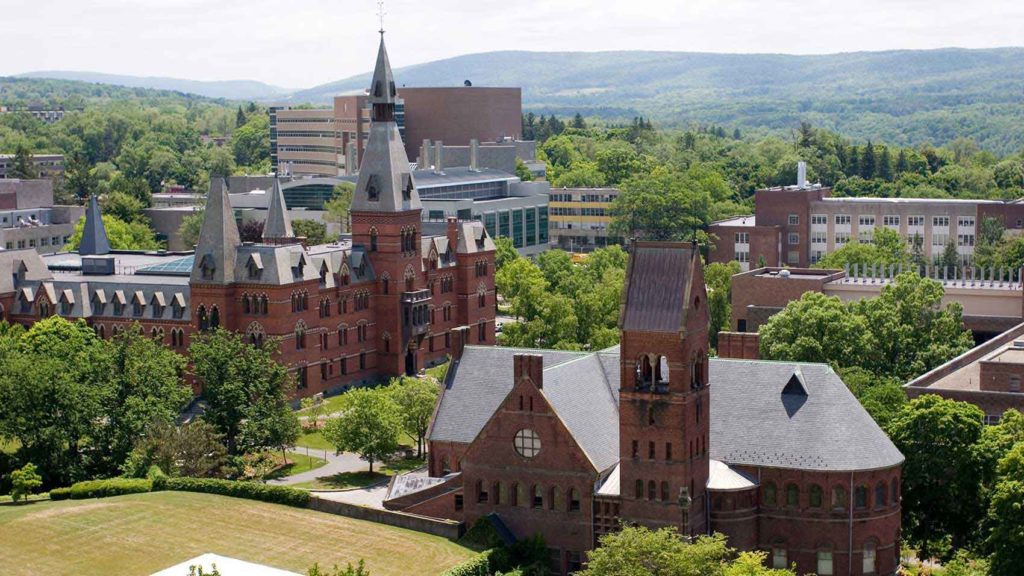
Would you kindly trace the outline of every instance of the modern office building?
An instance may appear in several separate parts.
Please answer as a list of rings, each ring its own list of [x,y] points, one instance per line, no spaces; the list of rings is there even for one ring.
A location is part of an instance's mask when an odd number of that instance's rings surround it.
[[[59,251],[67,243],[74,231],[74,227],[84,212],[84,208],[77,206],[54,206],[53,183],[50,179],[27,180],[3,179],[0,183],[0,249],[7,250],[33,249],[40,253],[50,253]]]
[[[50,178],[61,176],[64,170],[64,159],[63,155],[57,154],[33,154],[32,159],[38,178]],[[8,172],[13,168],[14,162],[14,154],[0,154],[0,179],[8,178]]]
[[[934,260],[941,256],[948,243],[954,243],[962,265],[971,265],[980,224],[985,218],[996,218],[1009,230],[1024,231],[1024,201],[903,198],[831,197],[831,189],[817,184],[808,184],[801,175],[798,185],[757,190],[755,194],[755,214],[713,223],[709,230],[717,239],[709,258],[713,262],[739,261],[743,270],[765,266],[785,266],[806,267],[850,242],[871,243],[875,230],[882,227],[897,231],[909,244],[919,238],[925,257]]]
[[[552,190],[549,195],[550,225],[551,243],[559,248],[574,252],[586,252],[612,244],[622,243],[622,239],[609,235],[611,219],[609,210],[612,202],[619,196],[619,190],[615,188],[562,188]]]
[[[12,107],[0,106],[0,114],[19,113],[25,113],[30,115],[34,118],[48,124],[52,124],[63,119],[65,114],[65,109],[60,106],[45,106],[41,104],[32,104],[25,107]]]
[[[900,484],[903,456],[828,365],[709,358],[707,301],[700,253],[690,244],[642,242],[631,247],[619,325],[621,344],[607,350],[586,352],[543,351],[457,344],[428,435],[428,469],[399,476],[390,483],[383,506],[415,514],[472,523],[487,516],[517,539],[542,534],[559,574],[576,573],[602,534],[617,531],[623,523],[674,528],[687,537],[720,531],[736,549],[767,551],[770,566],[823,575],[848,576],[895,574],[900,560]]]
[[[220,327],[243,334],[256,346],[273,338],[279,339],[280,359],[296,377],[300,397],[387,377],[413,373],[444,360],[452,350],[457,336],[487,346],[495,343],[494,244],[481,223],[447,220],[443,235],[423,234],[421,201],[394,122],[395,86],[382,39],[371,91],[373,121],[353,199],[351,237],[335,243],[308,247],[294,235],[281,186],[273,182],[261,241],[243,243],[225,185],[211,187],[195,252],[123,252],[110,250],[96,198],[90,199],[80,251],[43,256],[32,250],[0,251],[0,318],[27,326],[52,315],[85,320],[101,337],[110,337],[137,323],[156,340],[184,354],[195,334]]]

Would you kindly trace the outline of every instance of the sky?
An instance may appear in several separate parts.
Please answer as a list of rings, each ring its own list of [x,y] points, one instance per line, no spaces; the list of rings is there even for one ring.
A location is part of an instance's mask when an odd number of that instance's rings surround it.
[[[815,54],[871,50],[956,47],[977,48],[1024,45],[1024,0],[531,0],[387,0],[384,21],[392,66],[398,67],[471,53],[501,50],[567,51],[660,50],[709,52]],[[69,70],[207,80],[252,79],[288,88],[306,88],[369,71],[374,62],[378,24],[376,0],[0,0],[0,76],[42,70]]]

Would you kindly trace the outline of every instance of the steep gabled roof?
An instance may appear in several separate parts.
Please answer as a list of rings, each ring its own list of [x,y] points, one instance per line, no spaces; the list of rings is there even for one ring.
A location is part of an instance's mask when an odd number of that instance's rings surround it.
[[[694,258],[699,257],[692,245],[677,243],[658,243],[638,242],[633,245],[628,267],[622,314],[620,320],[620,329],[625,331],[678,332],[682,330],[685,323],[690,283],[693,275]]]
[[[110,253],[110,247],[107,235],[98,204],[96,196],[94,195],[90,197],[85,216],[85,222],[83,228],[83,233],[78,251],[80,255],[105,255]]]
[[[262,237],[265,240],[278,240],[295,238],[289,215],[288,214],[283,193],[279,179],[275,177],[273,183],[266,221],[264,227]]]
[[[224,185],[219,187],[211,187],[208,197],[203,221],[197,246],[191,277],[192,281],[201,283],[228,284],[234,280],[237,254],[237,250],[241,243],[240,236],[226,190],[228,186]],[[213,271],[210,277],[204,277],[204,266]]]

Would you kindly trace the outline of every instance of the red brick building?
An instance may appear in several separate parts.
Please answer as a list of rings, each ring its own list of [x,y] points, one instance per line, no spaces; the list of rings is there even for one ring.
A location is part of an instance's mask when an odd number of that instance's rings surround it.
[[[352,204],[352,240],[310,247],[293,233],[279,184],[275,181],[262,243],[243,243],[224,187],[211,187],[196,253],[136,253],[111,251],[95,199],[90,201],[80,252],[39,256],[34,250],[0,251],[0,319],[27,325],[52,314],[84,319],[106,338],[138,322],[146,333],[184,354],[194,333],[218,327],[243,333],[254,343],[269,337],[280,338],[283,360],[296,374],[301,396],[418,370],[444,360],[452,350],[455,328],[466,326],[470,343],[488,345],[494,344],[494,245],[481,223],[448,220],[445,236],[421,235],[420,201],[394,118],[395,85],[382,38],[370,92],[373,121]]]
[[[621,520],[653,527],[673,526],[689,536],[715,531],[724,532],[734,547],[769,551],[770,564],[825,575],[893,574],[898,566],[900,530],[900,474],[903,457],[830,368],[824,365],[708,358],[708,314],[701,258],[689,244],[637,243],[632,249],[620,317],[620,346],[596,352],[535,351],[465,345],[467,330],[461,330],[429,435],[429,472],[400,476],[392,482],[384,505],[388,508],[471,523],[489,514],[519,538],[541,532],[563,574],[578,569],[601,534],[617,529]]]

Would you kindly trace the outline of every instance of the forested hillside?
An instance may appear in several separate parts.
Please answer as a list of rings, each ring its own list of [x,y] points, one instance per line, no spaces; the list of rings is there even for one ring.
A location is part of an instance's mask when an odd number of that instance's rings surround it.
[[[853,53],[818,56],[713,54],[638,51],[593,53],[496,52],[470,55],[398,69],[394,75],[401,86],[458,86],[468,79],[476,86],[522,86],[525,109],[536,113],[569,116],[579,111],[586,116],[621,121],[643,114],[664,127],[684,127],[690,123],[715,124],[763,132],[792,131],[802,120],[834,130],[860,142],[871,140],[903,145],[933,144],[943,145],[962,136],[974,138],[981,147],[1002,154],[1018,151],[1024,146],[1024,49],[1018,48],[982,50],[955,49]],[[296,93],[291,99],[296,102],[326,102],[337,93],[363,90],[369,81],[368,73]]]

